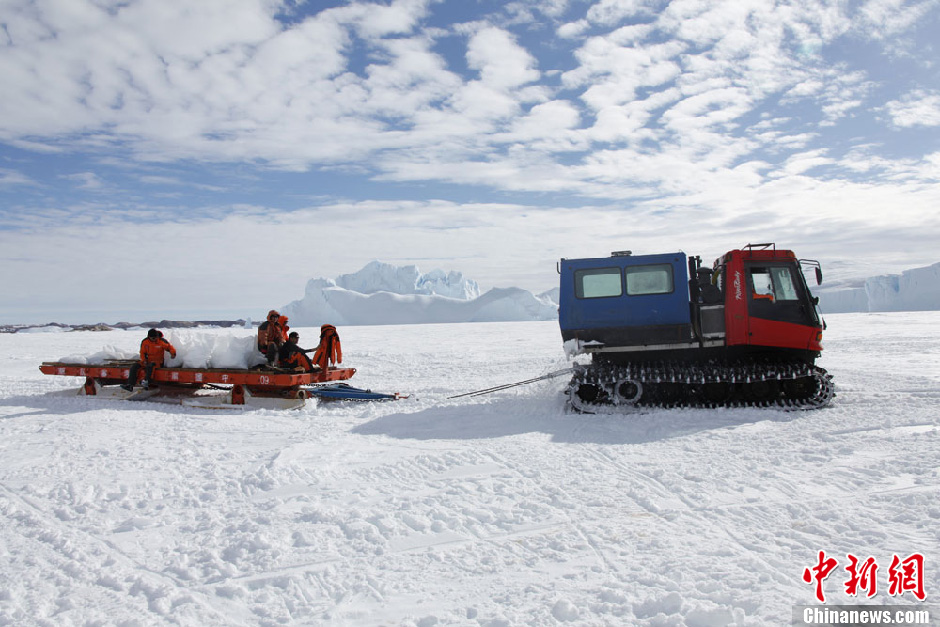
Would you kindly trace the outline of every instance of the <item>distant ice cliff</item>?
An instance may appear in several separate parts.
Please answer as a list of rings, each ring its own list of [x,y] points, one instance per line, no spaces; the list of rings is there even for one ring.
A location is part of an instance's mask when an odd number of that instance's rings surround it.
[[[820,309],[825,313],[868,312],[911,311],[940,310],[940,262],[930,266],[906,270],[899,274],[892,274],[870,277],[858,286],[848,288],[827,290],[823,289],[814,290],[820,298]]]
[[[318,326],[324,323],[343,325],[412,324],[458,322],[557,320],[557,305],[550,292],[540,296],[519,288],[494,288],[481,295],[477,282],[462,277],[462,273],[437,270],[422,275],[416,266],[399,267],[373,260],[357,273],[342,275],[334,279],[316,278],[308,281],[303,298],[283,306],[279,311],[289,317],[291,326]]]

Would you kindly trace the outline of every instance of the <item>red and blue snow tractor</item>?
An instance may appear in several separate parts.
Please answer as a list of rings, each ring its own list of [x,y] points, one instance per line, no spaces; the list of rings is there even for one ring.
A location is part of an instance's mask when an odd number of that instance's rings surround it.
[[[617,252],[606,258],[562,259],[559,264],[560,282],[559,324],[568,355],[590,354],[590,364],[577,364],[567,391],[571,408],[587,413],[633,406],[770,406],[809,410],[827,405],[835,395],[831,376],[814,364],[822,349],[823,323],[802,270],[814,267],[817,285],[823,277],[818,261],[797,259],[792,251],[777,249],[774,244],[750,244],[719,257],[710,268],[701,266],[701,257],[688,257],[684,252],[633,256],[629,251]]]

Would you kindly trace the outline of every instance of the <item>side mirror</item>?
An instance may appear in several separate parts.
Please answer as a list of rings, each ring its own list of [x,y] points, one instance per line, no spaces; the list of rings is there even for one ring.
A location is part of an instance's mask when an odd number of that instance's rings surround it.
[[[821,285],[822,281],[822,272],[821,267],[817,266],[815,270],[817,285]]]

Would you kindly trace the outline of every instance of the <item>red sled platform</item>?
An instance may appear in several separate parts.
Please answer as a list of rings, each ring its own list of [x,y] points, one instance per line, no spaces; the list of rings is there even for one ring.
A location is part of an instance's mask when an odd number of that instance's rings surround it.
[[[182,404],[207,407],[226,406],[243,406],[254,399],[265,399],[266,402],[252,404],[277,408],[301,407],[310,394],[303,386],[313,386],[348,380],[355,374],[356,368],[331,368],[309,372],[299,372],[273,368],[255,369],[183,368],[155,368],[150,381],[150,389],[127,392],[118,386],[127,381],[133,360],[102,365],[73,364],[60,362],[42,362],[39,370],[45,374],[86,378],[80,393],[90,396],[98,396],[104,391],[108,397],[140,400],[164,393],[194,392],[205,387],[228,390],[229,394],[220,402],[213,403],[218,397],[204,396],[181,400]],[[217,386],[232,386],[223,389]]]

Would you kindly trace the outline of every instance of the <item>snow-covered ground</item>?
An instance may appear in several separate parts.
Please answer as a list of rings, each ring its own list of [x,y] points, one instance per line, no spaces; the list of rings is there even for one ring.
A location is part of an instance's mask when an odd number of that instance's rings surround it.
[[[793,605],[814,603],[814,586],[801,580],[821,550],[840,563],[823,585],[828,602],[917,603],[912,592],[888,596],[888,572],[892,556],[924,555],[927,604],[940,592],[940,312],[829,315],[822,364],[834,374],[838,395],[830,409],[790,413],[774,410],[649,410],[629,416],[566,415],[560,378],[474,398],[447,400],[455,394],[537,376],[566,366],[556,323],[538,322],[340,328],[346,364],[360,369],[353,382],[376,390],[412,393],[418,398],[383,404],[310,405],[294,412],[201,410],[148,402],[132,403],[75,396],[78,379],[43,376],[37,365],[64,355],[94,353],[109,345],[135,351],[143,332],[0,335],[0,625],[555,625],[774,625],[789,624]],[[878,561],[876,596],[845,596],[847,554]],[[244,330],[217,330],[218,334],[250,334]],[[312,341],[317,331],[300,329]]]

